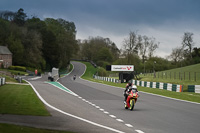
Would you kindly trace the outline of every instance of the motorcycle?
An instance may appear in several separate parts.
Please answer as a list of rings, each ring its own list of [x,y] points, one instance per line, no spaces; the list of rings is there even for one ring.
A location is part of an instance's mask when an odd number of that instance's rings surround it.
[[[139,97],[138,93],[136,89],[130,88],[132,89],[130,89],[126,92],[128,95],[125,106],[125,109],[130,109],[132,111],[133,110],[135,105],[137,101],[138,96]]]
[[[76,80],[76,75],[74,75],[73,78],[73,80]]]

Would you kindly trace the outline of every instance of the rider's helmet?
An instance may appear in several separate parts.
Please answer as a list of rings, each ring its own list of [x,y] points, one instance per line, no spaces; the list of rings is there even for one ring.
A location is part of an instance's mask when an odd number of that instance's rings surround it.
[[[132,89],[137,89],[137,86],[136,85],[132,85]]]
[[[131,88],[132,89],[136,91],[137,92],[138,92],[137,87],[136,85],[132,85]]]

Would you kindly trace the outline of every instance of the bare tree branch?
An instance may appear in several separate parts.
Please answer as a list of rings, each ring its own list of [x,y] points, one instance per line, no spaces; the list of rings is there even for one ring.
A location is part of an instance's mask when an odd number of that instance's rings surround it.
[[[183,48],[187,48],[187,49],[189,52],[189,57],[192,58],[192,50],[194,46],[193,37],[194,34],[190,32],[185,32],[183,36],[182,44]]]

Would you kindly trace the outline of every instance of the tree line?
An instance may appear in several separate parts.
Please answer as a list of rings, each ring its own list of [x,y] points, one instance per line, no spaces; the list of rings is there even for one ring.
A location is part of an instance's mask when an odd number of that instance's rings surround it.
[[[84,40],[76,40],[76,27],[74,23],[63,19],[46,18],[42,20],[34,16],[35,17],[28,18],[21,7],[17,12],[5,11],[0,12],[0,45],[7,46],[13,54],[13,65],[25,66],[45,70],[49,70],[53,67],[61,68],[66,68],[69,64],[71,59],[77,59],[90,60],[94,61],[97,65],[102,67],[101,70],[105,71],[106,65],[117,64],[124,64],[122,65],[130,64],[135,66],[135,70],[139,72],[152,72],[153,70],[160,71],[183,66],[200,63],[200,48],[194,47],[193,33],[189,32],[184,33],[180,47],[173,48],[171,54],[166,58],[162,58],[154,55],[155,51],[159,48],[159,42],[153,37],[149,37],[145,35],[140,35],[132,30],[124,40],[121,49],[118,48],[115,43],[108,38],[98,36],[96,37],[90,37]]]
[[[200,48],[194,47],[193,37],[193,33],[189,32],[184,33],[182,38],[182,42],[180,42],[181,46],[177,48],[173,48],[171,54],[165,58],[159,57],[154,55],[155,51],[159,48],[160,43],[153,37],[149,37],[145,35],[140,35],[136,33],[138,32],[131,31],[128,36],[124,40],[121,49],[118,49],[114,42],[112,42],[109,38],[97,37],[89,37],[89,39],[81,40],[78,41],[80,52],[76,56],[77,59],[81,59],[92,60],[98,64],[96,65],[106,68],[106,65],[116,64],[119,65],[125,65],[129,64],[135,66],[135,70],[139,73],[158,71],[161,71],[194,64],[200,63]],[[106,71],[101,69],[101,70],[105,72],[99,72],[105,74],[102,76],[106,76]]]
[[[28,18],[26,14],[21,7],[17,12],[5,11],[0,12],[0,45],[5,46],[9,48],[13,55],[13,65],[25,66],[28,67],[35,68],[43,70],[49,70],[53,67],[62,68],[66,68],[69,64],[70,60],[72,56],[78,49],[76,38],[76,28],[74,23],[61,19],[45,18],[47,19],[41,20],[36,17]]]

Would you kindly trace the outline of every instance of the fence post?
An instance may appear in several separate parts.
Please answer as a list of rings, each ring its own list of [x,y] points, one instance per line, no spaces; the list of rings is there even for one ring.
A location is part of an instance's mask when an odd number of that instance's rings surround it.
[[[190,71],[189,73],[189,82],[190,80]]]
[[[171,71],[170,73],[170,80],[171,78]]]
[[[174,79],[176,79],[176,72],[174,72]]]
[[[185,71],[184,73],[184,81],[185,79]]]

